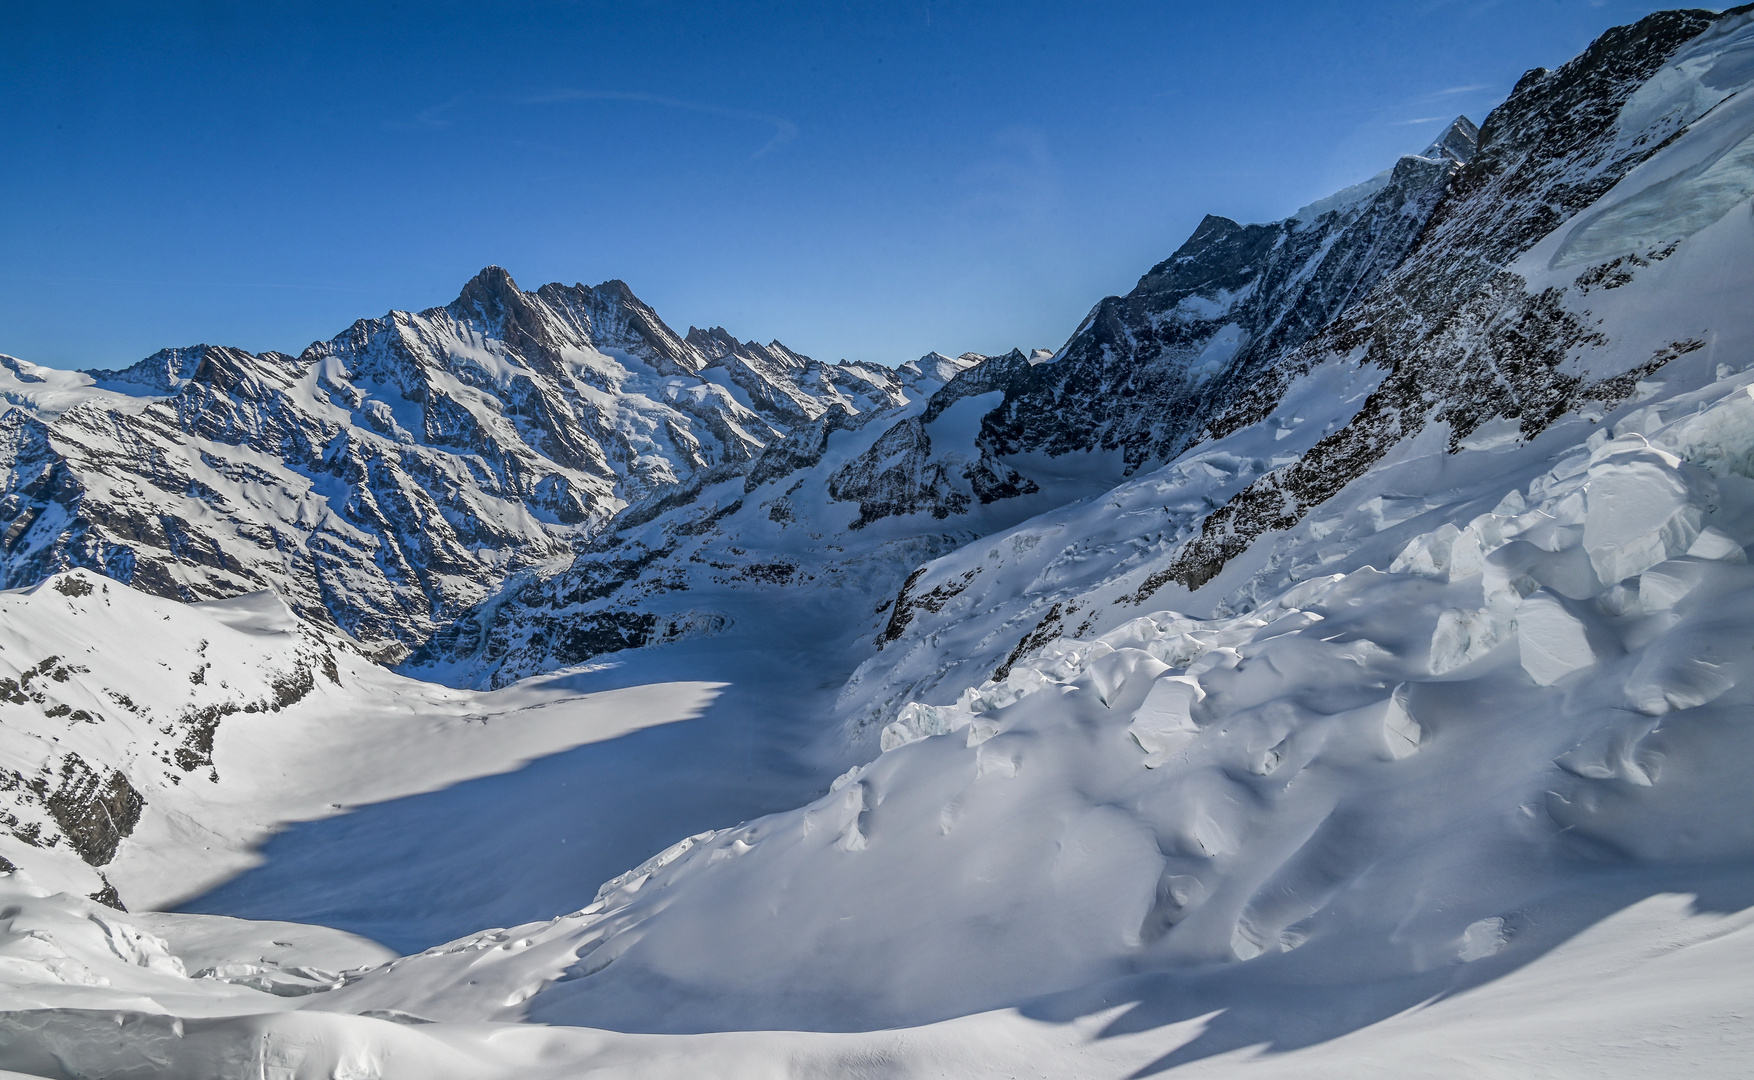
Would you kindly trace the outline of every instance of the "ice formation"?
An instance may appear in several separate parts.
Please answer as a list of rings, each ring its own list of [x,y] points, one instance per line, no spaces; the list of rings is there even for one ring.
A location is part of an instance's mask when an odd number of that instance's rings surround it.
[[[570,380],[632,448],[623,472],[595,476],[593,512],[616,515],[563,570],[509,542],[442,571],[444,596],[486,595],[390,673],[312,609],[262,593],[188,605],[87,569],[7,564],[34,582],[0,601],[0,1069],[44,1077],[1099,1076],[1742,1076],[1753,1053],[1754,831],[1754,345],[1750,130],[1754,13],[1665,12],[1613,32],[1560,70],[1530,72],[1481,128],[1459,120],[1431,150],[1282,222],[1250,227],[1213,217],[1128,295],[1104,300],[1056,353],[923,358],[889,376],[824,365],[715,332],[609,325],[566,355]],[[12,538],[28,553],[78,551],[80,507],[156,501],[175,534],[245,543],[214,523],[316,527],[336,490],[213,426],[293,376],[294,359],[213,354],[214,370],[255,372],[249,396],[160,359],[172,384],[146,395],[9,361]],[[639,316],[625,289],[515,291],[506,277],[472,285],[476,302],[361,329],[447,335],[427,366],[451,400],[495,412],[458,370],[506,392],[527,358],[481,304],[496,297],[560,342],[564,310]],[[329,366],[333,394],[282,418],[333,420],[386,461],[458,463],[431,439],[440,406]],[[150,469],[79,469],[81,497],[48,483],[104,438],[164,413],[167,393],[200,421],[168,457],[216,483],[152,496]],[[340,925],[425,935],[400,949],[284,916],[314,911]],[[227,591],[220,561],[175,570],[194,596]],[[145,910],[194,896],[257,919]],[[507,511],[511,532],[539,542],[570,529]],[[321,581],[289,565],[268,576],[304,596]],[[385,589],[377,562],[341,610]],[[353,493],[425,491],[392,475]],[[464,571],[492,563],[493,592]]]

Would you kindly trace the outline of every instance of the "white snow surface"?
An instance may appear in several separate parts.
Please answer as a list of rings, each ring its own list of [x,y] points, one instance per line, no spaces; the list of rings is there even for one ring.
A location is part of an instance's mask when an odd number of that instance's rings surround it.
[[[1239,988],[1254,981],[1414,980],[1501,952],[1524,926],[1576,918],[1590,893],[1689,876],[1693,867],[1754,856],[1754,834],[1737,811],[1754,793],[1743,762],[1754,743],[1745,721],[1754,666],[1753,574],[1740,546],[1754,540],[1754,483],[1725,445],[1754,445],[1754,396],[1739,375],[1678,401],[1681,417],[1647,432],[1593,437],[1483,513],[1409,538],[1392,567],[1312,577],[1248,613],[1208,620],[1155,611],[1088,640],[1059,639],[947,706],[909,705],[884,734],[885,753],[800,810],[693,837],[606,885],[590,907],[552,923],[494,932],[395,962],[328,996],[316,1007],[391,1008],[446,1021],[525,1019],[636,1030],[863,1029],[925,1024],[1153,970],[1181,971],[1190,985]],[[1613,517],[1629,463],[1674,477],[1719,543],[1696,550],[1700,532],[1601,576],[1586,551],[1591,521]],[[1635,515],[1616,535],[1648,535],[1648,515]]]
[[[41,1075],[108,1075],[124,1061],[144,1075],[234,1075],[276,1062],[297,1076],[769,1075],[783,1061],[799,1075],[844,1075],[875,1061],[890,1075],[1123,1075],[1169,1068],[1192,1075],[1635,1075],[1683,1060],[1703,1075],[1734,1075],[1747,1055],[1754,834],[1748,823],[1754,573],[1741,546],[1754,540],[1754,376],[1732,372],[1685,394],[1639,403],[1569,448],[1531,447],[1549,466],[1490,500],[1489,509],[1406,536],[1389,567],[1312,576],[1249,612],[1208,619],[1154,611],[1089,639],[1051,642],[949,706],[903,712],[925,725],[802,809],[691,837],[602,887],[595,902],[563,919],[486,932],[384,964],[385,952],[346,934],[193,915],[126,915],[13,877],[4,884],[5,1066]],[[1586,547],[1595,520],[1614,538],[1664,534],[1647,513],[1615,518],[1631,467],[1685,489],[1701,524],[1622,578],[1598,572]],[[1545,655],[1589,656],[1568,673],[1530,667],[1527,634]],[[262,614],[233,608],[203,617],[261,628]]]
[[[70,754],[90,763],[115,763],[146,803],[138,825],[100,869],[87,865],[66,842],[34,845],[21,838],[20,821],[52,836],[55,820],[40,803],[18,804],[13,784],[0,798],[14,826],[0,836],[0,855],[44,888],[95,893],[107,878],[131,907],[162,907],[200,893],[259,862],[255,849],[284,823],[327,817],[355,806],[442,788],[467,778],[516,769],[536,757],[697,715],[717,692],[712,684],[685,681],[583,695],[558,678],[536,679],[496,693],[456,690],[400,677],[370,662],[345,640],[302,623],[269,592],[197,605],[150,596],[82,570],[73,569],[30,589],[0,592],[0,674],[32,699],[8,702],[0,729],[0,766],[26,788],[39,775],[53,784]],[[187,718],[204,709],[224,710],[212,739],[211,760],[185,767]],[[276,707],[280,686],[302,683],[309,688],[296,702]]]
[[[65,850],[0,839],[17,872],[0,876],[0,1068],[49,1077],[828,1077],[857,1076],[1522,1077],[1744,1076],[1754,1050],[1754,565],[1754,278],[1744,165],[1752,32],[1742,18],[1687,47],[1621,113],[1625,140],[1686,132],[1511,267],[1607,332],[1566,361],[1596,379],[1673,356],[1620,403],[1566,416],[1526,441],[1509,418],[1482,425],[1454,451],[1432,426],[1287,530],[1267,534],[1199,589],[1143,586],[1223,500],[1349,421],[1381,375],[1347,358],[1314,368],[1265,419],[1115,488],[1062,498],[1102,470],[1063,460],[1064,488],[977,511],[951,535],[892,517],[852,531],[845,508],[786,477],[746,494],[735,480],[703,488],[695,510],[728,512],[675,557],[690,588],[649,590],[655,608],[712,632],[489,693],[391,676],[265,597],[189,607],[76,572],[0,598],[0,670],[29,702],[4,705],[0,757],[22,780],[71,751],[120,766],[146,801],[140,824],[96,870]],[[697,826],[559,916],[482,930],[405,956],[339,929],[187,913],[124,913],[84,898],[106,880],[137,907],[165,906],[277,854],[267,834],[292,822],[365,820],[416,791],[441,838],[446,814],[483,813],[485,838],[427,877],[391,844],[363,848],[414,883],[391,901],[418,923],[467,870],[509,892],[564,873],[566,834],[524,802],[495,809],[460,783],[576,745],[627,776],[593,775],[603,812]],[[202,771],[151,756],[155,721],[221,701],[265,702],[301,663],[313,687],[283,708],[225,715]],[[791,809],[747,815],[748,791],[670,812],[711,771],[768,770],[766,797],[807,790]],[[908,623],[878,649],[896,566],[919,562]],[[875,426],[833,434],[819,475],[870,448]],[[1635,256],[1615,286],[1579,288],[1579,270]],[[977,403],[938,416],[935,436],[967,439]],[[637,752],[672,754],[664,770],[627,771]],[[778,580],[753,580],[736,568],[783,562]]]

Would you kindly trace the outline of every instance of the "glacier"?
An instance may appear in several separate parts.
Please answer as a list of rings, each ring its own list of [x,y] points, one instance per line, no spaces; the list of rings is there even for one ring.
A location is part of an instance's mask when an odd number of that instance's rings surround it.
[[[6,358],[6,583],[0,613],[0,1069],[35,1077],[1356,1076],[1741,1076],[1753,1051],[1754,565],[1754,219],[1746,149],[1754,12],[1663,12],[1609,31],[1573,61],[1530,72],[1480,126],[1461,118],[1429,149],[1282,222],[1246,226],[1213,216],[1126,296],[1103,299],[1058,351],[925,357],[893,369],[825,364],[712,329],[673,334],[620,283],[523,291],[490,269],[450,307],[367,322],[297,358],[199,346],[117,372],[63,373]],[[121,529],[127,513],[151,513],[160,531]]]

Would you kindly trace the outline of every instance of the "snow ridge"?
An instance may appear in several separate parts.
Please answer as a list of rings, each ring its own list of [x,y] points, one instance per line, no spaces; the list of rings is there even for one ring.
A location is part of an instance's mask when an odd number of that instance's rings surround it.
[[[791,428],[835,407],[856,415],[901,404],[911,392],[902,374],[861,365],[827,365],[773,346],[737,342],[722,331],[677,336],[621,282],[521,291],[503,269],[489,267],[446,307],[367,320],[295,357],[204,345],[163,351],[121,371],[58,372],[8,358],[0,374],[9,407],[0,417],[0,521],[5,522],[0,583],[25,586],[69,566],[83,566],[156,594],[186,600],[215,599],[271,586],[306,617],[350,634],[377,654],[394,660],[521,572],[570,559],[575,549],[627,503],[719,465],[751,460]]]
[[[619,283],[525,293],[490,270],[450,307],[368,323],[297,358],[198,348],[95,377],[5,361],[14,542],[93,531],[84,503],[133,499],[89,464],[118,431],[143,448],[108,471],[145,489],[146,461],[220,461],[234,486],[188,495],[165,550],[192,552],[247,495],[279,520],[369,521],[367,499],[394,504],[401,480],[338,484],[287,465],[322,401],[335,450],[425,486],[451,462],[567,545],[552,561],[502,554],[435,610],[397,674],[271,595],[188,605],[79,568],[0,596],[0,856],[22,869],[0,878],[0,1067],[54,1075],[539,1076],[636,1075],[1624,1075],[1744,1073],[1754,936],[1754,728],[1754,342],[1745,145],[1754,134],[1754,11],[1660,13],[1608,32],[1569,64],[1530,72],[1477,131],[1464,120],[1375,180],[1281,223],[1245,226],[1214,217],[1126,297],[1105,299],[1060,351],[920,359],[891,373],[816,362],[713,329],[673,335]],[[413,809],[478,813],[462,861],[494,886],[554,873],[610,822],[652,817],[716,779],[786,774],[789,810],[728,798],[690,817],[596,890],[402,957],[313,928],[120,911],[235,872],[275,826],[360,807],[355,836],[371,837],[372,803],[708,710],[720,690],[756,717],[718,710],[647,745],[652,773],[563,800],[569,827],[531,868],[496,851],[528,840],[528,812],[439,799]],[[579,521],[541,518],[537,466],[581,494]],[[448,887],[380,843],[369,852],[443,901]],[[225,568],[182,555],[159,568],[192,591]],[[379,611],[376,579],[360,569],[348,598],[321,611]],[[296,472],[315,493],[295,507],[275,485]],[[470,421],[521,465],[498,471]]]

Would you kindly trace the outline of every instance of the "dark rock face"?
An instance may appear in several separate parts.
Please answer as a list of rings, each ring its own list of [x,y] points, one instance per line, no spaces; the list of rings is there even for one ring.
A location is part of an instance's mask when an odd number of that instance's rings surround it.
[[[68,753],[59,756],[40,773],[30,776],[0,769],[0,825],[16,838],[34,847],[51,847],[63,841],[93,868],[111,862],[121,841],[132,833],[145,807],[145,800],[121,772],[113,768],[92,768],[77,753]],[[45,822],[22,820],[14,810],[36,807],[47,813],[49,828],[44,828]]]
[[[58,786],[43,800],[69,843],[89,865],[102,866],[111,861],[121,840],[130,834],[138,823],[145,801],[120,772],[111,768],[102,778],[74,753],[63,759]]]
[[[1170,579],[1196,589],[1264,532],[1288,527],[1375,464],[1389,449],[1435,420],[1450,424],[1453,446],[1494,415],[1517,420],[1526,438],[1587,401],[1615,402],[1631,391],[1634,380],[1624,376],[1593,382],[1564,372],[1560,364],[1574,347],[1604,340],[1561,303],[1562,289],[1529,293],[1524,280],[1503,267],[1603,194],[1683,126],[1686,118],[1671,116],[1621,146],[1616,121],[1626,100],[1684,44],[1713,25],[1710,12],[1661,12],[1604,34],[1588,50],[1556,71],[1531,70],[1481,129],[1479,151],[1457,175],[1412,252],[1370,295],[1281,361],[1203,430],[1203,436],[1220,436],[1265,416],[1288,380],[1316,363],[1357,352],[1389,373],[1350,424],[1322,440],[1301,460],[1254,482],[1204,521],[1201,534],[1166,567],[1147,578],[1134,597],[1139,604]],[[1678,341],[1651,358],[1644,375],[1699,344]],[[1583,291],[1601,284],[1600,275],[1585,270],[1575,287]]]
[[[933,614],[941,612],[949,601],[964,591],[981,572],[978,567],[928,590],[915,591],[927,568],[922,566],[908,576],[890,607],[890,617],[875,642],[878,649],[901,638],[918,612],[923,611]]]
[[[1391,170],[1278,223],[1250,226],[1209,215],[1181,248],[1147,273],[1129,295],[1102,300],[1057,355],[1027,357],[1019,351],[964,369],[933,395],[920,417],[897,426],[860,460],[848,464],[828,480],[832,497],[859,504],[854,528],[888,516],[925,513],[939,520],[965,512],[970,506],[1037,493],[1040,487],[1018,454],[1058,456],[1094,451],[1118,453],[1121,476],[1172,458],[1197,440],[1206,426],[1264,385],[1272,389],[1262,400],[1276,401],[1286,382],[1268,376],[1287,350],[1302,343],[1363,297],[1407,256],[1462,164],[1473,156],[1478,130],[1464,116],[1421,154],[1404,157]],[[974,448],[934,446],[929,425],[961,399],[996,392],[1004,397],[982,417]]]
[[[837,405],[810,422],[799,426],[783,438],[769,445],[751,466],[745,477],[745,492],[752,492],[762,485],[816,465],[825,453],[829,436],[836,430],[851,430],[860,422],[845,410]]]
[[[985,460],[1033,451],[1056,455],[1093,450],[1120,451],[1127,473],[1174,456],[1193,442],[1202,428],[1286,349],[1301,343],[1368,292],[1407,256],[1457,171],[1473,154],[1476,129],[1464,116],[1421,155],[1402,158],[1389,172],[1281,222],[1252,226],[1209,215],[1177,252],[1145,274],[1131,294],[1103,299],[1051,362],[1022,366],[1004,386],[1006,398],[983,419],[980,439]]]
[[[911,418],[890,428],[866,452],[828,477],[828,492],[835,500],[859,502],[860,514],[849,526],[856,529],[887,516],[925,512],[940,520],[967,510],[970,498],[957,488],[949,464],[932,459],[932,443],[921,418]]]
[[[895,424],[858,458],[842,466],[826,479],[831,499],[858,503],[858,515],[848,525],[856,530],[885,517],[924,513],[939,521],[967,511],[974,502],[987,503],[1037,491],[1038,485],[988,454],[968,454],[959,447],[934,448],[930,430],[932,423],[960,400],[1011,387],[1029,371],[1030,361],[1019,349],[1004,356],[985,358],[977,365],[960,371],[930,397],[920,415]]]
[[[718,467],[750,462],[795,426],[835,409],[847,416],[907,400],[903,377],[886,369],[822,364],[775,344],[757,347],[716,331],[676,335],[620,281],[522,291],[503,270],[490,266],[445,307],[363,321],[295,357],[209,346],[165,350],[123,371],[94,371],[72,407],[33,405],[50,374],[9,358],[0,377],[18,388],[0,422],[0,588],[27,586],[67,567],[83,566],[157,595],[201,601],[272,587],[306,617],[344,630],[388,658],[400,656],[488,595],[511,574],[568,557],[622,507]]]

